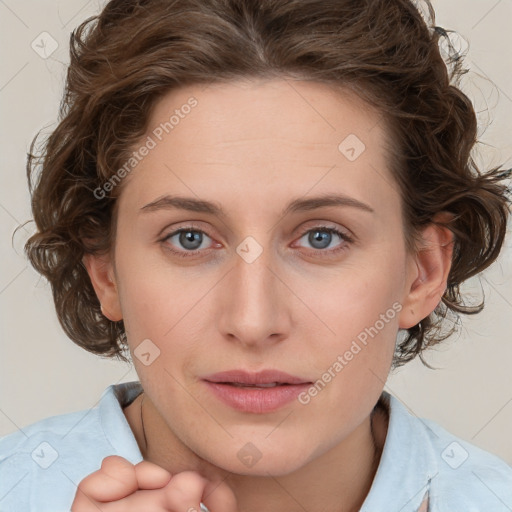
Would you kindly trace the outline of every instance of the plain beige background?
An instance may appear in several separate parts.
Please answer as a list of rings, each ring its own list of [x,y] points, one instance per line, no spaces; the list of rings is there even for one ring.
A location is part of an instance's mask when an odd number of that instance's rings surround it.
[[[87,17],[98,12],[101,2],[79,0],[0,0],[1,59],[0,90],[1,147],[0,198],[0,436],[45,417],[94,407],[107,385],[138,379],[131,366],[98,358],[74,345],[62,332],[55,315],[49,286],[29,265],[23,254],[23,243],[34,228],[29,224],[19,231],[11,244],[14,228],[30,219],[30,203],[24,170],[26,153],[32,138],[40,128],[54,126],[62,90],[70,31]],[[432,419],[457,435],[512,462],[512,373],[510,369],[512,364],[512,242],[509,236],[506,251],[481,279],[472,279],[471,289],[483,288],[487,303],[485,311],[474,318],[462,317],[462,331],[426,357],[439,369],[433,372],[415,361],[390,377],[386,387],[416,415]],[[512,168],[512,39],[510,27],[512,0],[433,1],[437,14],[437,24],[460,33],[470,43],[466,64],[471,70],[464,80],[463,89],[474,101],[481,123],[493,122],[478,134],[484,145],[479,146],[477,160],[492,165],[503,163]],[[59,46],[47,59],[40,57],[44,39],[47,53],[52,50],[52,39],[42,32],[47,32]]]

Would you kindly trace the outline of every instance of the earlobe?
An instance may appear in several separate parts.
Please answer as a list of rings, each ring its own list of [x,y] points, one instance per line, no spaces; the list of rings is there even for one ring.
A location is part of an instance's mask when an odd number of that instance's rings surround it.
[[[90,254],[85,254],[82,260],[85,267],[89,275],[91,282],[101,305],[101,310],[104,315],[112,321],[118,321],[122,319],[122,315],[119,298],[118,290],[113,270],[113,266],[108,256],[101,256]]]
[[[412,327],[433,312],[440,302],[447,286],[448,276],[451,268],[453,251],[453,233],[446,227],[431,223],[425,228],[422,234],[423,245],[417,251],[415,255],[410,255],[413,259],[407,279],[407,291],[399,321],[399,327],[405,329]]]

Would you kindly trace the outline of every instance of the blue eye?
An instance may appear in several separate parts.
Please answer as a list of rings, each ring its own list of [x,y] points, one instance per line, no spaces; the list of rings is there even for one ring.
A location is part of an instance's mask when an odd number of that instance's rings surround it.
[[[346,248],[347,243],[342,243],[341,246],[333,249],[325,250],[331,243],[333,239],[333,235],[335,235],[343,241],[349,243],[353,241],[348,235],[335,228],[322,226],[319,226],[312,229],[309,229],[302,234],[301,238],[304,238],[307,234],[307,242],[312,245],[313,249],[316,251],[330,253],[335,253]]]
[[[205,237],[212,240],[205,232],[192,226],[188,226],[179,229],[165,236],[161,241],[170,252],[180,257],[192,257],[211,248],[202,246],[205,242]],[[354,241],[350,236],[333,227],[319,226],[308,230],[303,233],[300,238],[303,238],[308,235],[307,239],[314,252],[321,254],[331,255],[347,248],[347,245]],[[327,249],[332,242],[334,234],[343,242],[335,248]],[[181,250],[172,249],[171,247],[181,246]],[[221,243],[216,245],[220,247]],[[175,241],[171,240],[176,237]]]
[[[166,236],[162,241],[167,242],[178,236],[177,242],[186,250],[184,251],[179,251],[169,248],[170,251],[175,254],[182,257],[187,257],[201,252],[200,248],[204,241],[203,236],[204,235],[208,238],[210,238],[205,232],[192,227],[182,228]]]

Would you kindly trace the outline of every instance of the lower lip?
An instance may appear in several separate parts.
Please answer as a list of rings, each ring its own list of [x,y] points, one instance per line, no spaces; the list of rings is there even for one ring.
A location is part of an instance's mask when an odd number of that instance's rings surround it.
[[[269,413],[279,409],[288,403],[296,399],[299,394],[307,389],[312,385],[308,383],[296,385],[280,385],[269,388],[245,387],[239,387],[227,384],[217,383],[205,381],[211,391],[222,401],[226,404],[240,411],[252,413]]]

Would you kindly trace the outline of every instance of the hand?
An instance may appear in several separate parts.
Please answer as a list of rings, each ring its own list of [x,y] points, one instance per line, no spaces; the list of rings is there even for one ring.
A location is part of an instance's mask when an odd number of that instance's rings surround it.
[[[204,503],[210,512],[237,512],[236,499],[232,491],[224,482],[218,483],[211,482],[194,471],[185,471],[173,475],[156,464],[146,461],[133,465],[122,457],[113,455],[104,458],[100,469],[89,475],[80,482],[70,512],[200,512],[200,502]]]

